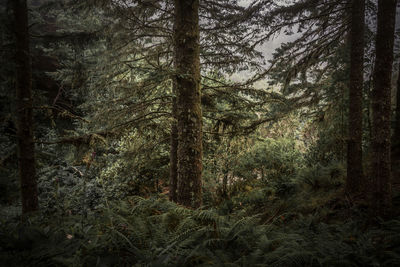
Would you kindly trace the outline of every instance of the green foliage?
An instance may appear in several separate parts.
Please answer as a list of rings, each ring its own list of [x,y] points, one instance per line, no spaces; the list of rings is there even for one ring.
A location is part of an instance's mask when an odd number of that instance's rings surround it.
[[[97,181],[102,184],[111,199],[116,197],[120,199],[127,195],[148,195],[155,192],[161,191],[167,182],[169,157],[168,150],[168,135],[165,130],[160,128],[154,131],[145,128],[128,132],[117,141],[109,145],[108,151],[98,156],[95,168],[97,172]],[[155,144],[153,140],[158,140]],[[153,125],[155,128],[160,126]]]
[[[326,166],[321,165],[317,164],[309,168],[304,169],[300,172],[299,177],[300,181],[304,184],[308,186],[313,190],[323,189],[326,190],[330,190],[344,185],[345,179],[345,168],[342,163],[338,162],[333,162]]]
[[[298,148],[299,144],[292,139],[286,138],[280,138],[276,139],[256,137],[250,138],[244,138],[238,137],[231,140],[223,140],[212,155],[213,158],[205,160],[205,166],[204,177],[210,187],[217,186],[217,199],[221,193],[225,193],[232,196],[238,193],[251,190],[255,187],[265,187],[269,188],[278,194],[285,195],[291,194],[295,187],[294,180],[298,173],[303,167],[303,156]],[[225,185],[226,182],[227,192],[222,192]],[[214,155],[221,155],[215,158]]]
[[[251,147],[250,151],[242,155],[237,166],[234,170],[234,175],[241,177],[251,177],[254,172],[263,180],[267,181],[277,179],[280,177],[290,176],[295,175],[297,168],[300,168],[302,164],[301,153],[296,148],[295,142],[293,140],[285,139],[277,139],[275,140],[267,138],[268,139],[258,139]]]
[[[318,112],[317,119],[308,122],[304,130],[304,139],[306,143],[307,151],[305,154],[305,161],[308,166],[312,166],[317,162],[323,165],[327,165],[331,162],[343,161],[345,156],[346,139],[346,128],[343,107],[344,102],[338,105],[329,107],[325,110]]]
[[[261,215],[244,216],[239,213],[231,215],[218,215],[218,210],[213,209],[201,210],[189,210],[161,198],[152,198],[146,199],[135,197],[126,201],[112,202],[106,207],[87,217],[73,216],[44,218],[39,214],[27,222],[2,222],[0,257],[3,263],[11,263],[23,266],[29,265],[42,266],[58,265],[65,266],[124,266],[128,265],[143,266],[303,266],[393,266],[399,262],[399,220],[393,220],[367,230],[361,230],[362,219],[338,224],[324,224],[314,215],[291,214],[281,213],[266,224],[260,224]]]

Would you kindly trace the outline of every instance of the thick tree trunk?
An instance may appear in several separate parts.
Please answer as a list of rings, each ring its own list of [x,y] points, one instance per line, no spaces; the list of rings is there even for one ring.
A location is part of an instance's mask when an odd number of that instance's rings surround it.
[[[377,215],[384,216],[389,216],[391,205],[391,159],[390,155],[391,145],[391,84],[393,57],[394,36],[396,7],[396,0],[378,0],[378,22],[376,42],[376,56],[374,76],[374,87],[372,93],[372,110],[373,114],[372,123],[372,138],[371,143],[372,153],[371,162],[372,190],[373,194],[372,203],[373,212]]]
[[[400,63],[399,66],[399,73],[397,81],[396,94],[396,101],[395,120],[394,131],[392,139],[392,164],[393,178],[396,183],[400,182]]]
[[[18,156],[19,174],[21,187],[22,205],[22,212],[25,213],[38,210],[38,197],[36,176],[34,150],[33,131],[32,90],[32,83],[31,79],[32,73],[29,46],[28,17],[27,3],[26,0],[14,0],[14,10],[16,41],[16,70],[17,126],[17,138]]]
[[[177,202],[177,164],[178,160],[177,159],[178,139],[177,116],[177,111],[176,88],[176,81],[174,78],[173,85],[173,95],[172,112],[173,120],[171,124],[170,148],[170,166],[169,189],[169,197],[170,201]]]
[[[199,207],[202,203],[202,183],[201,179],[202,171],[202,120],[201,103],[200,80],[199,37],[199,0],[175,0],[175,23],[174,38],[175,48],[178,52],[176,56],[177,80],[177,108],[178,130],[178,182],[177,187],[178,197],[178,203],[188,207]]]
[[[362,105],[363,79],[364,39],[365,0],[352,0],[351,24],[350,37],[350,73],[349,96],[348,135],[349,133],[347,155],[347,175],[346,188],[347,192],[352,193],[360,192],[363,181],[362,148]]]

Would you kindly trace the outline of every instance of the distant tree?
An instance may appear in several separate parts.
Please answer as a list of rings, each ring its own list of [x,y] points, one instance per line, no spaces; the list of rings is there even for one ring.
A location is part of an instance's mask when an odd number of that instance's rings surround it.
[[[30,53],[29,42],[28,19],[28,9],[26,0],[13,1],[15,25],[16,43],[16,98],[17,103],[16,107],[17,119],[17,138],[18,158],[19,174],[21,186],[22,206],[22,212],[26,213],[38,210],[38,196],[36,176],[35,161],[34,136],[33,131],[33,113],[32,84],[32,75]]]
[[[349,93],[348,133],[347,164],[347,175],[346,188],[348,192],[353,193],[360,191],[363,180],[362,149],[362,124],[363,118],[362,111],[364,64],[364,49],[365,7],[365,0],[351,0],[351,15],[350,38],[350,70]]]
[[[372,206],[373,210],[376,215],[385,216],[389,215],[392,202],[391,185],[391,159],[390,155],[391,145],[391,86],[394,40],[396,9],[396,4],[397,0],[378,0],[378,7],[376,49],[376,57],[374,71],[374,87],[372,91],[372,116],[371,165],[372,187]]]

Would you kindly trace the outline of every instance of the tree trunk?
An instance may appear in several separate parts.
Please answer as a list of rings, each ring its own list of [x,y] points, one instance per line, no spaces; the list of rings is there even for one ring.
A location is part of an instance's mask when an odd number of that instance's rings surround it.
[[[391,194],[391,159],[390,155],[391,145],[391,84],[393,57],[394,36],[396,7],[396,0],[378,0],[378,21],[376,43],[376,56],[374,76],[374,87],[372,93],[372,110],[373,114],[372,123],[372,136],[371,145],[372,155],[371,159],[372,191],[372,206],[373,212],[377,215],[387,217],[390,213],[392,199]]]
[[[347,175],[346,188],[347,192],[352,193],[360,192],[363,181],[362,148],[362,106],[363,78],[364,70],[363,66],[364,54],[364,36],[365,2],[364,0],[352,0],[351,22],[350,37],[350,72],[349,95],[348,135],[349,133],[347,155]]]
[[[170,167],[169,190],[169,197],[170,201],[178,202],[177,201],[177,161],[178,138],[177,117],[177,111],[176,88],[176,80],[174,77],[173,86],[173,93],[172,114],[173,120],[171,124],[170,148]]]
[[[188,207],[199,207],[202,202],[202,183],[201,179],[202,171],[202,120],[201,103],[200,80],[199,33],[199,0],[175,0],[175,15],[174,38],[175,48],[178,52],[176,56],[177,80],[177,109],[178,131],[178,169],[177,167],[178,176],[177,193],[178,203]]]
[[[393,178],[395,182],[400,182],[400,63],[399,66],[399,73],[397,81],[396,94],[396,101],[395,120],[394,131],[392,139],[393,140],[392,147],[392,166]]]
[[[31,63],[29,47],[28,16],[27,4],[26,0],[14,0],[14,11],[16,42],[16,74],[17,130],[18,163],[21,188],[22,204],[22,212],[25,213],[38,210],[38,197],[36,177],[34,150],[33,130],[32,87],[32,78]]]
[[[400,63],[399,65],[399,72],[397,81],[396,92],[396,102],[395,121],[395,125],[393,139],[397,144],[398,146],[400,142]]]
[[[226,199],[228,196],[228,175],[229,175],[227,172],[225,175],[224,173],[222,184],[222,197]]]

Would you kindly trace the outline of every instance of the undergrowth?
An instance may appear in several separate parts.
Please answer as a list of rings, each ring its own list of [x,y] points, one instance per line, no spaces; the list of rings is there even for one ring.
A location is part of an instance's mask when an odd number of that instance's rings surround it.
[[[247,202],[243,202],[244,195],[231,199],[232,207],[231,213],[226,213],[223,207],[195,210],[186,209],[161,197],[147,198],[133,197],[122,201],[110,202],[103,208],[87,215],[71,215],[45,216],[42,212],[24,222],[15,219],[1,222],[0,257],[2,264],[12,266],[400,266],[400,217],[369,228],[362,217],[334,223],[329,222],[321,207],[307,214],[298,213],[286,203],[294,200],[274,199],[275,206],[264,202],[264,208],[270,205],[271,212],[253,214],[257,209],[262,210],[260,200],[265,192],[256,191],[247,193]]]
[[[391,220],[371,223],[368,219],[364,203],[350,200],[343,191],[345,176],[344,166],[335,162],[325,165],[285,167],[287,163],[279,158],[274,161],[275,172],[271,172],[262,179],[239,179],[228,186],[227,193],[224,197],[218,196],[216,191],[205,194],[204,206],[197,210],[188,209],[167,200],[166,194],[155,192],[145,197],[134,196],[123,190],[124,179],[115,179],[113,187],[82,167],[74,167],[62,162],[41,169],[39,183],[41,211],[22,221],[17,206],[6,206],[1,208],[0,228],[0,263],[5,266],[283,266],[400,266],[400,216]]]

